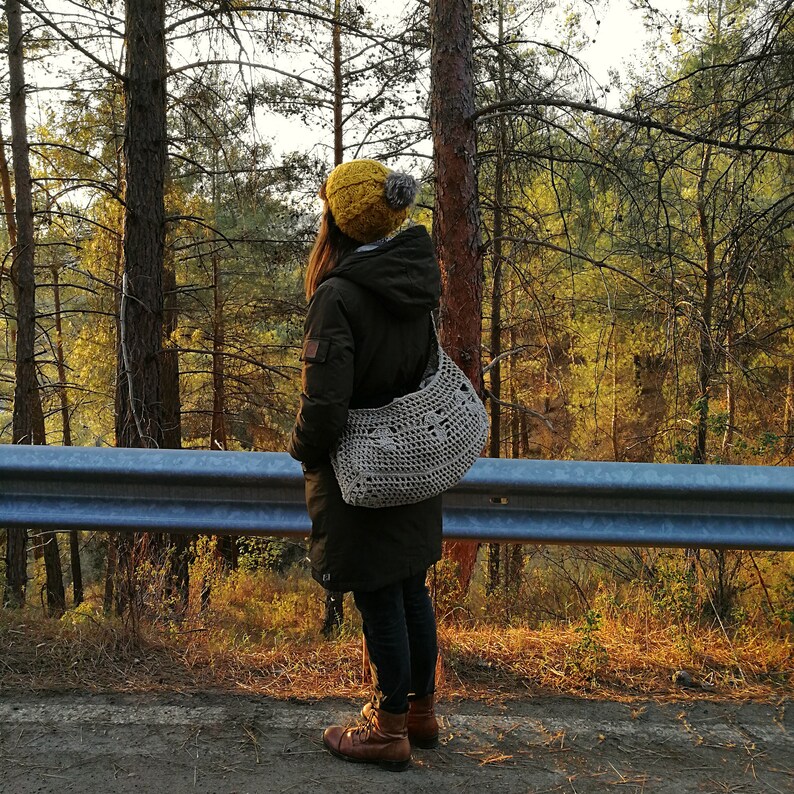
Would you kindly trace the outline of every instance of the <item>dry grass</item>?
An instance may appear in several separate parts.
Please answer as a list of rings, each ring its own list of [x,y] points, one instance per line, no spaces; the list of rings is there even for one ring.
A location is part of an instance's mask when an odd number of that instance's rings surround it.
[[[202,613],[178,617],[155,616],[141,621],[136,634],[120,621],[102,615],[94,599],[59,620],[48,620],[31,608],[20,612],[0,611],[0,690],[187,691],[223,690],[285,698],[366,697],[368,684],[361,673],[361,642],[353,603],[346,603],[349,618],[337,639],[328,641],[319,636],[323,595],[305,575],[294,573],[289,576],[241,574],[216,583],[210,607]],[[794,644],[785,624],[755,629],[746,624],[731,633],[717,626],[679,626],[654,616],[640,605],[636,609],[606,613],[606,618],[537,628],[520,625],[502,626],[470,618],[464,623],[440,622],[443,664],[440,689],[443,698],[509,699],[548,694],[607,696],[611,698],[670,697],[770,698],[791,695],[794,688]],[[686,670],[700,686],[684,689],[670,679],[676,670]]]
[[[684,640],[674,632],[657,626],[648,634],[632,631],[630,627],[606,625],[592,641],[598,645],[595,651],[582,641],[581,626],[551,627],[542,629],[481,627],[462,630],[452,627],[442,627],[441,635],[447,658],[445,690],[462,697],[513,697],[538,692],[590,696],[607,695],[611,698],[646,696],[680,696],[682,692],[696,693],[699,698],[712,693],[720,697],[763,698],[791,693],[794,686],[794,646],[788,636],[770,637],[750,637],[732,642],[718,630],[702,628]],[[689,672],[696,685],[684,689],[671,678],[679,669]]]

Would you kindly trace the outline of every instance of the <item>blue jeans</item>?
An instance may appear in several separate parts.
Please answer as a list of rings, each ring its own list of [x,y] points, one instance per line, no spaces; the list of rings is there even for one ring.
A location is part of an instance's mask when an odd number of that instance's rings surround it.
[[[353,591],[355,604],[361,614],[373,678],[373,705],[386,711],[399,714],[407,712],[409,699],[421,698],[434,692],[437,651],[436,625],[433,606],[426,585],[426,571],[375,591]]]

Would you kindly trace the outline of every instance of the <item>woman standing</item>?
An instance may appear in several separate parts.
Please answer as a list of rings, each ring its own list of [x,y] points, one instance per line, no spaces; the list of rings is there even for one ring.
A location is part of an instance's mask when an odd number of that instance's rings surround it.
[[[325,204],[321,226],[310,258],[305,280],[308,305],[301,359],[303,363],[300,408],[289,445],[290,454],[303,463],[308,511],[311,518],[310,557],[314,579],[330,591],[351,591],[361,616],[372,670],[374,694],[362,711],[363,722],[354,727],[331,726],[322,735],[329,752],[348,760],[374,763],[393,769],[405,769],[410,759],[410,744],[430,748],[438,743],[438,726],[433,709],[437,644],[434,612],[425,582],[428,567],[441,558],[441,496],[405,506],[378,508],[355,507],[344,503],[328,457],[345,425],[348,408],[376,407],[417,389],[427,363],[434,335],[430,312],[438,306],[441,279],[429,235],[423,226],[412,226],[389,238],[404,221],[419,189],[415,181],[372,160],[358,160],[336,166],[319,193]]]

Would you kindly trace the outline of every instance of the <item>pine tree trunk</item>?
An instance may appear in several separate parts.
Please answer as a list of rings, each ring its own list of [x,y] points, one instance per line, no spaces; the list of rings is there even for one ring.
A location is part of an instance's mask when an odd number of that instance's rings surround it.
[[[167,449],[181,449],[182,440],[181,431],[181,411],[179,362],[176,338],[176,333],[178,326],[178,314],[175,270],[171,256],[166,252],[164,263],[163,283],[164,295],[164,341],[162,361],[163,425],[163,447]],[[173,534],[168,537],[169,554],[168,559],[168,589],[172,597],[176,598],[183,607],[187,606],[189,598],[189,570],[190,540],[188,536],[180,534]]]
[[[27,131],[22,18],[19,0],[6,0],[9,45],[8,52],[11,125],[16,205],[16,243],[11,273],[15,301],[17,325],[14,404],[12,423],[12,437],[15,444],[46,444],[44,420],[35,362],[36,313],[35,302],[35,261],[32,190]],[[9,529],[6,555],[6,592],[3,603],[19,605],[24,604],[26,581],[26,546],[27,532],[23,529]],[[65,607],[65,596],[56,536],[52,533],[42,533],[45,560],[47,601],[50,614],[60,615]]]
[[[27,540],[27,531],[23,529],[12,529],[7,531],[6,558],[6,585],[3,597],[3,605],[12,606],[21,606],[25,599]],[[4,140],[0,131],[0,183],[2,187],[4,211],[11,248],[16,248],[17,235],[13,196]],[[15,327],[12,331],[12,342],[16,344],[16,332]]]
[[[342,66],[341,29],[340,23],[341,9],[341,0],[335,0],[334,9],[334,22],[332,32],[333,67],[334,77],[334,166],[342,163],[344,158],[343,145],[343,89]]]
[[[51,268],[53,283],[53,290],[56,338],[55,350],[58,379],[58,392],[62,425],[62,438],[64,446],[72,446],[70,416],[66,381],[61,310],[59,275],[59,269],[57,265]]]
[[[225,373],[224,364],[225,330],[223,312],[223,300],[221,290],[219,266],[217,253],[213,252],[212,257],[213,287],[213,331],[212,384],[213,402],[210,438],[210,450],[225,450],[227,446],[225,419]]]
[[[496,458],[501,457],[502,433],[501,389],[502,377],[500,357],[502,350],[502,299],[504,216],[506,132],[506,123],[503,115],[497,119],[497,130],[495,150],[494,199],[492,241],[492,277],[490,343],[491,368],[490,373],[490,424],[489,457]],[[500,575],[506,585],[509,576],[508,563],[505,549],[499,544],[491,543],[489,547],[489,590],[493,592],[499,587]],[[500,0],[498,8],[498,97],[500,101],[506,98],[504,51],[504,15],[503,0]]]
[[[618,357],[617,326],[613,319],[611,331],[612,382],[612,399],[611,426],[610,430],[611,438],[613,460],[617,462],[621,460],[619,437],[619,413],[618,390]]]
[[[467,375],[479,393],[483,391],[481,358],[483,274],[476,162],[476,137],[474,121],[473,36],[472,4],[470,0],[432,0],[430,7],[431,47],[431,93],[430,114],[436,183],[433,236],[442,275],[444,302],[441,308],[441,337],[446,350]],[[467,591],[477,558],[478,544],[474,542],[453,542],[446,544],[447,556],[458,564],[461,593]]]
[[[178,315],[175,271],[172,262],[168,261],[164,263],[163,279],[164,301],[164,311],[162,367],[162,395],[163,447],[167,449],[180,449],[182,440],[181,431],[181,411],[179,373],[179,361],[175,336],[178,325]]]
[[[722,443],[722,450],[723,460],[727,462],[726,459],[730,454],[731,447],[733,443],[734,428],[736,423],[736,403],[735,392],[733,382],[733,371],[732,358],[734,354],[734,340],[732,327],[728,327],[726,331],[725,351],[726,371],[726,396],[727,418]]]
[[[107,544],[105,583],[103,601],[103,609],[106,615],[111,612],[115,599],[115,586],[119,548],[124,544],[123,533],[108,533]],[[116,318],[120,318],[121,292],[124,259],[123,236],[118,234],[115,239],[114,254],[114,309]],[[123,189],[123,158],[118,149],[116,155],[117,193],[121,196]],[[115,350],[119,352],[120,348],[121,331],[120,324],[117,320],[115,327]],[[111,109],[115,108],[115,90],[114,98],[111,102]],[[114,130],[118,127],[114,123]],[[115,112],[113,117],[115,122]]]
[[[123,245],[124,251],[124,268],[120,309],[120,349],[118,362],[116,432],[117,446],[161,448],[163,440],[161,372],[162,367],[164,230],[165,232],[164,186],[167,163],[164,0],[126,0],[127,57],[125,90],[126,112],[123,149],[126,180]]]
[[[515,459],[520,457],[521,453],[520,440],[520,412],[514,408],[510,413],[510,457]],[[515,356],[510,356],[509,363],[508,378],[510,394],[510,401],[515,405],[519,404],[519,397],[516,385],[516,375]],[[510,349],[514,351],[518,344],[518,339],[515,327],[511,326],[509,330],[510,338]],[[512,294],[512,284],[509,284],[509,290]],[[511,305],[511,312],[514,310]]]
[[[789,363],[787,369],[787,378],[786,395],[784,417],[784,441],[783,452],[788,459],[794,451],[794,365]],[[791,465],[791,460],[787,460],[788,464]]]
[[[334,9],[334,21],[332,39],[334,86],[334,166],[340,165],[344,160],[343,137],[343,91],[341,29],[339,24],[341,12],[341,0],[335,0]],[[329,637],[342,626],[344,618],[344,593],[327,591],[325,599],[325,612],[322,630],[324,636]]]
[[[64,446],[72,446],[70,415],[66,383],[65,362],[63,346],[63,336],[59,278],[59,269],[56,265],[51,268],[52,273],[56,336],[56,354],[58,378],[58,390],[60,403],[62,423],[62,438]],[[81,564],[79,552],[79,531],[74,529],[69,532],[70,550],[70,559],[73,588],[73,605],[78,605],[83,602],[84,595]]]
[[[715,246],[707,212],[705,193],[710,168],[712,151],[710,146],[706,146],[702,157],[701,170],[697,185],[697,215],[700,235],[704,253],[704,280],[701,310],[701,323],[699,331],[699,356],[697,366],[697,434],[691,462],[704,465],[707,461],[708,424],[710,409],[710,392],[715,360],[715,353],[712,335],[712,318],[716,275],[715,270]],[[698,576],[697,563],[700,558],[699,548],[687,548],[684,553],[689,570],[693,575]]]
[[[11,186],[10,173],[7,160],[5,148],[5,142],[0,128],[0,185],[2,189],[3,204],[6,223],[11,248],[15,248],[17,239],[17,234],[14,210],[14,200]]]
[[[698,188],[697,216],[704,253],[704,283],[701,310],[701,325],[699,331],[699,357],[697,371],[698,402],[697,407],[697,438],[693,453],[693,462],[700,464],[707,462],[707,442],[711,381],[714,369],[715,354],[712,336],[712,320],[716,274],[715,257],[715,245],[706,210],[705,189],[711,161],[711,148],[707,146],[703,156]]]
[[[165,234],[164,186],[167,166],[165,8],[165,0],[126,0],[126,44],[124,155],[125,205],[123,242],[124,266],[119,313],[119,347],[116,398],[116,445],[122,447],[161,448],[163,443],[162,381],[163,285]],[[117,563],[116,596],[117,612],[122,613],[134,603],[135,557],[144,547],[139,538],[125,534],[119,538]],[[136,620],[133,608],[131,618]]]

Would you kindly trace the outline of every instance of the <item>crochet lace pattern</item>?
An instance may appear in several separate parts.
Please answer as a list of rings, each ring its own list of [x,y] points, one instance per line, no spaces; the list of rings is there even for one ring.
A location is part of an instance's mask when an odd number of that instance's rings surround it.
[[[441,493],[456,484],[480,455],[488,437],[488,417],[484,406],[467,377],[443,350],[436,337],[438,367],[423,379],[419,389],[378,408],[349,409],[347,422],[331,460],[344,500],[351,505],[375,508],[416,503]]]

